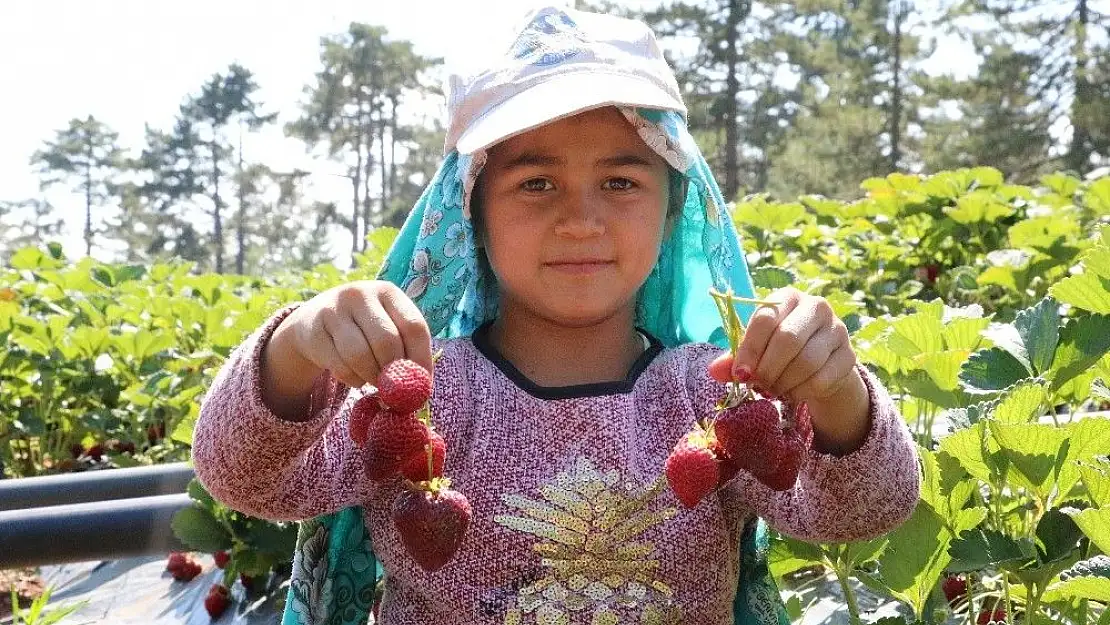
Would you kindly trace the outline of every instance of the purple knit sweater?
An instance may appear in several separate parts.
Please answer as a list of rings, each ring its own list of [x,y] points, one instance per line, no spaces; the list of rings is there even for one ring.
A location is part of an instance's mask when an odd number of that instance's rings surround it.
[[[723,386],[707,376],[707,365],[721,350],[705,343],[664,349],[654,341],[624,382],[553,389],[537,387],[496,354],[484,337],[435,341],[443,353],[436,367],[431,418],[448,445],[445,473],[473,505],[472,524],[455,559],[436,573],[423,572],[406,554],[390,520],[390,507],[401,486],[398,479],[378,484],[363,478],[364,453],[346,436],[349,407],[362,393],[325,374],[316,382],[307,422],[280,420],[262,401],[260,378],[260,350],[295,304],[279,310],[230,355],[205,397],[195,432],[193,459],[198,477],[215,498],[244,513],[273,520],[302,520],[355,505],[364,506],[375,549],[387,573],[386,594],[381,607],[381,622],[393,624],[558,623],[729,623],[738,573],[738,534],[749,515],[759,514],[780,532],[809,541],[848,541],[877,536],[897,526],[911,514],[919,497],[917,455],[908,429],[877,379],[860,366],[870,392],[872,428],[861,449],[839,458],[813,451],[794,489],[775,493],[744,472],[692,510],[683,508],[661,478],[665,459],[676,443],[723,393]]]

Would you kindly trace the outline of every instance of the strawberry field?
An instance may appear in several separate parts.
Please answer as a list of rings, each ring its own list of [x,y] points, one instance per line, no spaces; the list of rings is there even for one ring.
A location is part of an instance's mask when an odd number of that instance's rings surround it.
[[[874,620],[856,594],[862,592],[896,602],[899,614],[882,622],[1110,624],[1110,417],[1110,289],[1110,177],[1087,182],[1064,174],[1048,175],[1033,187],[1008,184],[991,168],[946,171],[926,178],[896,174],[863,182],[864,197],[850,203],[809,196],[784,204],[761,196],[745,198],[732,209],[761,292],[788,285],[827,297],[850,328],[857,353],[891,389],[920,446],[924,479],[921,500],[910,521],[882,539],[848,544],[809,544],[778,536],[773,545],[772,566],[794,620],[803,619],[819,582],[832,578],[842,590],[843,610],[854,623]],[[0,273],[0,335],[5,345],[0,372],[0,466],[6,478],[187,460],[200,397],[228,353],[278,307],[346,281],[372,278],[395,232],[380,228],[352,271],[322,266],[310,272],[265,278],[195,273],[188,263],[136,266],[67,260],[57,247],[22,249]],[[200,553],[227,552],[226,582],[287,571],[296,527],[262,522],[222,508],[195,483],[189,488],[196,505],[175,517],[173,531]]]

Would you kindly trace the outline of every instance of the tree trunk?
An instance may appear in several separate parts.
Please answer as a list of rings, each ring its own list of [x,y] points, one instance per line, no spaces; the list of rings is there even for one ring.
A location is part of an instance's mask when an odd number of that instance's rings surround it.
[[[361,199],[360,191],[362,184],[363,156],[362,149],[362,127],[360,118],[355,140],[356,154],[356,162],[351,179],[353,196],[352,213],[350,228],[352,239],[352,267],[355,267],[353,255],[359,251],[359,226]]]
[[[364,164],[363,187],[363,235],[359,242],[359,251],[365,251],[367,242],[365,237],[370,233],[372,221],[371,186],[373,163],[373,152],[375,132],[372,116],[372,112],[368,112],[365,118],[366,127],[362,130],[365,141],[366,158]]]
[[[388,169],[386,165],[386,142],[385,138],[386,126],[384,115],[379,115],[378,127],[379,133],[379,165],[381,172],[381,187],[380,210],[380,216],[384,216],[388,210],[389,194],[389,190]]]
[[[211,144],[212,168],[213,198],[214,205],[213,212],[214,223],[215,255],[215,269],[216,273],[223,273],[223,235],[222,212],[221,201],[219,191],[219,183],[220,175],[218,163],[218,147],[214,139]]]
[[[245,265],[246,243],[245,239],[246,215],[245,186],[244,173],[242,120],[240,120],[239,127],[238,162],[238,199],[237,234],[236,272],[240,275],[245,274]]]
[[[894,19],[893,60],[892,65],[893,79],[891,99],[891,111],[890,134],[891,148],[889,168],[891,172],[898,171],[901,160],[901,129],[902,103],[901,70],[902,57],[901,50],[903,21],[908,14],[903,5],[904,0],[897,0]]]
[[[91,256],[92,238],[92,222],[91,217],[92,195],[92,186],[93,148],[91,139],[86,142],[87,150],[87,156],[85,176],[86,216],[84,236],[86,247],[86,256]]]
[[[394,197],[396,185],[396,147],[397,143],[396,139],[397,123],[397,95],[395,94],[390,97],[391,106],[390,129],[390,143],[391,141],[390,156],[389,191],[390,198]]]
[[[1089,126],[1092,107],[1091,97],[1093,88],[1088,79],[1087,29],[1090,19],[1088,4],[1087,0],[1078,0],[1076,23],[1076,31],[1073,55],[1075,64],[1074,87],[1074,95],[1071,107],[1070,120],[1073,130],[1073,136],[1066,158],[1067,167],[1082,176],[1090,166],[1090,148],[1091,130]]]
[[[726,59],[727,63],[725,121],[726,134],[725,147],[725,176],[724,193],[726,201],[733,201],[739,189],[738,170],[739,131],[738,120],[738,101],[739,84],[737,73],[739,58],[738,49],[738,26],[743,18],[742,11],[745,3],[741,0],[729,0],[726,21]]]

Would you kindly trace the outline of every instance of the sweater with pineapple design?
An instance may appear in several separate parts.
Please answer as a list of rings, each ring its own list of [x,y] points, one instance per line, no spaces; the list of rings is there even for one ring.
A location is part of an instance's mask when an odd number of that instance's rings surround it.
[[[665,460],[675,445],[726,391],[707,375],[707,367],[721,349],[702,343],[665,349],[654,339],[623,381],[558,388],[536,386],[491,347],[485,326],[472,337],[434,341],[440,351],[431,403],[432,422],[447,444],[445,474],[472,505],[472,521],[455,559],[436,572],[424,571],[408,556],[390,519],[391,504],[403,487],[399,477],[379,483],[365,478],[366,451],[351,442],[346,430],[351,405],[366,391],[348,387],[325,372],[316,381],[306,421],[294,423],[277,417],[262,400],[260,369],[262,347],[297,303],[278,310],[229,356],[204,398],[195,431],[193,460],[198,478],[214,497],[237,511],[272,520],[303,520],[351,506],[362,506],[376,552],[387,574],[380,614],[381,622],[399,625],[500,623],[678,623],[716,625],[729,623],[738,574],[740,530],[751,515],[760,515],[779,532],[808,541],[863,540],[889,531],[911,515],[920,493],[917,453],[909,431],[880,382],[865,367],[859,367],[869,391],[871,428],[861,448],[840,457],[811,450],[794,488],[773,492],[744,471],[691,510],[681,506],[662,477]]]

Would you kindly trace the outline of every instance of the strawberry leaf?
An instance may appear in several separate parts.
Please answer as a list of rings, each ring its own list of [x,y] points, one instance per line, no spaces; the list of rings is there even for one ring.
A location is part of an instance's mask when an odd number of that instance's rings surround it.
[[[1051,366],[1059,338],[1059,322],[1058,303],[1048,296],[1032,307],[1018,312],[1013,323],[1021,339],[1034,373],[1040,374],[1048,370]]]
[[[947,569],[952,572],[963,572],[976,571],[990,567],[997,567],[1008,564],[1030,560],[1036,557],[1036,549],[1028,539],[1020,541],[996,530],[982,527],[961,532],[956,540],[952,542],[949,552],[952,562]]]
[[[1067,458],[1070,440],[1067,432],[1048,424],[1005,424],[990,420],[989,426],[994,439],[999,445],[1002,453],[1017,471],[1008,473],[1017,483],[1034,491],[1042,501],[1046,498],[1054,487]]]
[[[975,352],[962,367],[959,378],[968,392],[977,393],[989,393],[1003,390],[1024,379],[1032,377],[1032,373],[1025,364],[1021,362],[1009,352],[1001,348],[995,347]]]
[[[1056,562],[1064,559],[1071,555],[1076,548],[1083,534],[1071,517],[1058,509],[1054,508],[1045,512],[1037,525],[1035,533],[1040,558],[1042,563]]]
[[[1110,418],[1093,416],[1068,423],[1065,427],[1071,438],[1071,449],[1069,453],[1069,459],[1073,461],[1094,459],[1101,456],[1105,456],[1110,448]]]
[[[1084,533],[1103,553],[1110,553],[1110,508],[1078,510],[1066,510]]]
[[[1097,363],[1110,349],[1110,315],[1087,315],[1069,319],[1060,332],[1060,339],[1055,354],[1052,369],[1045,375],[1052,380],[1052,389],[1056,390]]]
[[[216,551],[229,549],[232,545],[232,538],[211,512],[197,504],[179,511],[175,514],[171,522],[171,527],[175,535],[181,542],[195,550],[212,553]]]
[[[1051,602],[1070,601],[1076,599],[1085,599],[1100,602],[1104,604],[1110,604],[1110,579],[1103,575],[1085,576],[1072,577],[1049,586],[1043,596],[1045,603]]]
[[[1043,380],[1030,379],[1021,382],[1007,390],[994,407],[991,414],[992,418],[1000,422],[1008,424],[1019,424],[1032,422],[1041,415],[1048,400],[1046,384]]]
[[[950,527],[958,533],[979,525],[986,516],[986,510],[979,507],[959,510],[948,525],[927,503],[919,502],[912,516],[895,531],[888,535],[889,541],[885,550],[879,560],[881,580],[891,594],[911,607],[919,619],[924,613],[926,603],[932,590],[950,562],[949,547],[954,537]]]
[[[1105,507],[1110,506],[1110,462],[1103,460],[1095,464],[1084,463],[1078,468],[1087,491],[1087,496],[1097,507]]]
[[[785,287],[793,284],[796,280],[796,275],[791,271],[785,268],[774,266],[764,266],[754,269],[751,276],[753,284],[756,288],[760,288],[773,290]]]

